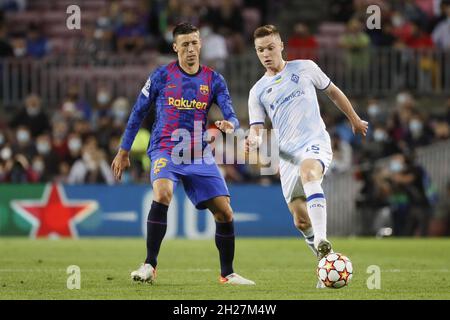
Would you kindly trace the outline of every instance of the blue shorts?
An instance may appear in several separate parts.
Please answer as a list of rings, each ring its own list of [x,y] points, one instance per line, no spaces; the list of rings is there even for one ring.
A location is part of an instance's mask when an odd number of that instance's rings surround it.
[[[203,202],[219,196],[230,196],[226,183],[216,163],[208,164],[202,161],[202,163],[184,164],[174,164],[171,160],[170,156],[163,154],[152,154],[151,159],[151,183],[158,179],[165,178],[174,181],[174,190],[180,180],[182,181],[186,194],[197,209],[202,210],[207,208]]]

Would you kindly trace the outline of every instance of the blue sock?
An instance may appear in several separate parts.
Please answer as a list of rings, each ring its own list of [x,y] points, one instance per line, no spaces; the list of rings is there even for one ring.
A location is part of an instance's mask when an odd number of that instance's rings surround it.
[[[234,257],[235,245],[234,225],[233,221],[227,222],[220,222],[216,221],[216,229],[215,240],[216,246],[219,251],[221,270],[221,276],[225,277],[233,273],[233,265],[232,267]]]
[[[163,239],[166,232],[167,226],[167,216],[168,206],[157,202],[153,201],[148,217],[147,222],[147,257],[144,263],[150,264],[155,268],[157,264],[157,257],[160,249],[161,243]]]

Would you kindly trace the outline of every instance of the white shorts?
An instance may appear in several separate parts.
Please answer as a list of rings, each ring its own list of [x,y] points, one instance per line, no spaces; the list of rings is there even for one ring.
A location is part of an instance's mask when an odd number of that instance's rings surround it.
[[[280,159],[280,178],[284,197],[288,204],[298,197],[305,196],[300,176],[300,166],[289,161]],[[306,159],[316,159],[320,161],[324,167],[324,174],[326,173],[331,162],[333,153],[329,142],[326,141],[316,142],[307,143],[307,144],[295,154],[300,160],[300,162]]]

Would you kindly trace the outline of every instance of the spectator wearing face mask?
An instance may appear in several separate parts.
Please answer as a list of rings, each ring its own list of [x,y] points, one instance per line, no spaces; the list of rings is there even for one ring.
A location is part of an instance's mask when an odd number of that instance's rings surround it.
[[[407,20],[402,12],[398,10],[391,12],[391,23],[393,27],[392,34],[403,42],[403,43],[407,41],[407,39],[411,36],[413,27],[412,26],[411,22]]]
[[[74,133],[70,133],[67,140],[68,154],[65,160],[70,166],[74,164],[77,160],[81,158],[81,154],[82,148],[83,145],[81,136],[77,133],[72,132]]]
[[[35,182],[46,183],[44,182],[52,181],[53,175],[48,172],[45,160],[44,159],[41,155],[37,154],[32,158],[31,165],[31,169],[33,174],[35,178]]]
[[[36,145],[37,155],[33,158],[32,163],[32,168],[34,169],[34,162],[37,162],[36,167],[39,170],[34,170],[39,173],[40,178],[47,179],[51,180],[51,176],[56,175],[58,171],[58,156],[54,150],[52,145],[51,136],[47,133],[39,135],[36,139]],[[43,161],[43,165],[39,164]]]
[[[381,123],[385,121],[387,116],[385,111],[381,106],[379,100],[375,98],[372,98],[368,100],[367,108],[366,112],[370,123]]]
[[[392,140],[384,126],[379,124],[375,124],[374,128],[368,138],[369,138],[362,146],[362,155],[363,159],[367,161],[371,161],[385,157],[393,154],[400,151],[396,143]]]
[[[90,184],[98,184],[103,183],[110,184],[114,184],[114,178],[104,152],[98,148],[96,137],[92,136],[87,138],[82,150],[82,157],[74,163],[70,171],[68,179],[68,183],[73,184],[81,184],[85,183]]]
[[[50,130],[50,126],[48,117],[42,108],[41,101],[38,95],[32,94],[25,98],[25,108],[21,109],[17,114],[13,116],[10,126],[13,128],[15,128],[20,125],[24,125],[30,129],[32,137],[36,137],[37,135],[41,134],[46,131]]]
[[[25,35],[23,33],[19,32],[12,35],[11,38],[10,43],[13,49],[13,53],[15,58],[23,58],[27,56],[27,44]]]
[[[103,119],[110,116],[110,110],[112,99],[110,90],[104,86],[100,86],[97,91],[96,96],[96,103],[92,113],[90,121],[92,129],[95,131],[99,129],[100,123]]]
[[[124,97],[117,97],[112,104],[111,110],[111,114],[113,123],[113,127],[117,129],[121,133],[123,128],[127,121],[130,110],[130,105],[128,99]]]
[[[379,172],[379,176],[377,182],[379,187],[384,190],[385,197],[389,204],[392,219],[393,235],[398,236],[407,236],[407,231],[406,227],[410,212],[410,203],[406,191],[406,182],[411,180],[409,176],[406,176],[405,160],[403,155],[399,153],[392,156],[388,164],[387,170],[381,171]]]
[[[76,103],[70,100],[65,100],[62,104],[60,110],[56,113],[55,114],[52,120],[53,122],[56,121],[63,121],[71,125],[76,121],[83,118],[83,113],[79,110],[77,108]]]
[[[431,143],[433,138],[433,132],[431,128],[418,113],[413,113],[408,123],[408,128],[406,137],[406,141],[409,147],[412,149]]]
[[[28,127],[23,125],[17,127],[15,134],[15,142],[13,145],[13,154],[21,154],[25,156],[29,161],[37,152],[36,148],[34,145],[30,131]]]
[[[419,235],[425,237],[428,233],[428,228],[432,210],[435,201],[429,176],[425,169],[414,161],[414,155],[395,154],[391,159],[389,165],[389,174],[386,178],[390,184],[390,191],[389,198],[390,198],[393,221],[394,235],[407,236]]]

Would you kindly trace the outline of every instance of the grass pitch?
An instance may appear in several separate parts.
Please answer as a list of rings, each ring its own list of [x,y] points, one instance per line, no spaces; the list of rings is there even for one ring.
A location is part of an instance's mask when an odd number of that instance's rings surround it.
[[[238,238],[236,242],[235,271],[255,281],[257,286],[225,286],[218,283],[219,267],[218,254],[213,240],[164,240],[159,258],[157,282],[153,285],[133,283],[130,278],[130,272],[138,267],[145,254],[145,241],[141,239],[110,238],[71,240],[34,240],[11,238],[1,238],[0,243],[0,299],[200,299],[204,300],[261,299],[271,300],[286,299],[450,299],[450,239],[394,239],[330,238],[336,251],[345,254],[353,261],[354,275],[350,286],[340,289],[315,289],[316,281],[315,269],[317,261],[301,239],[287,238],[278,239],[272,238],[256,239]],[[81,271],[81,290],[67,290],[67,268],[71,265],[78,265]],[[368,290],[366,282],[371,275],[365,272],[370,265],[378,265],[381,270],[381,289]]]

